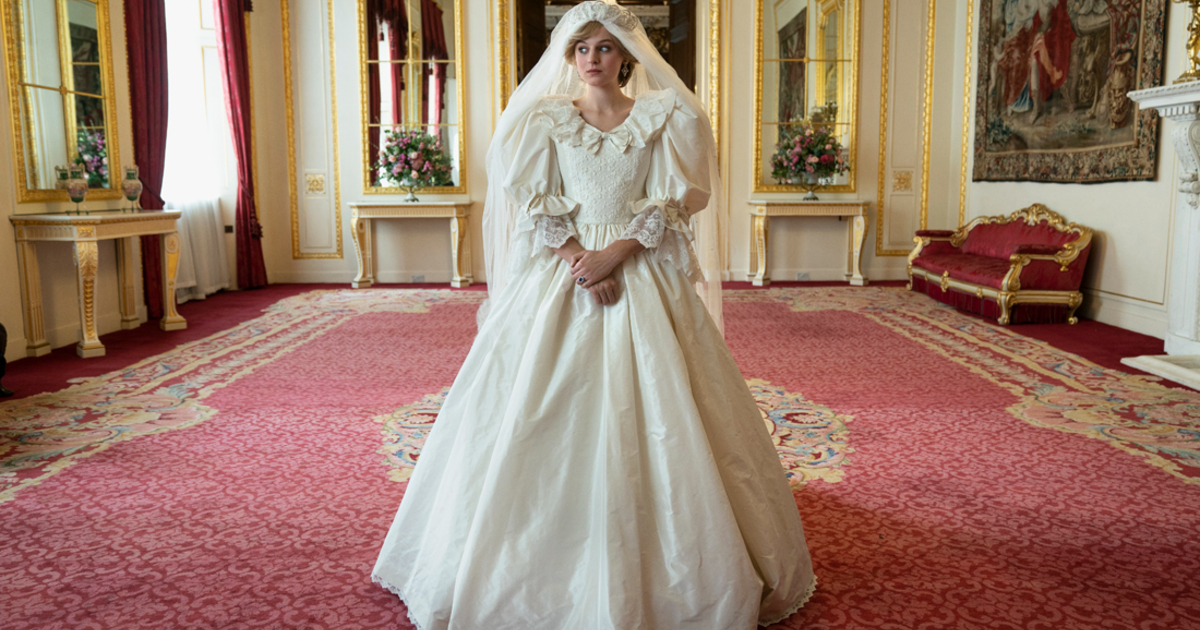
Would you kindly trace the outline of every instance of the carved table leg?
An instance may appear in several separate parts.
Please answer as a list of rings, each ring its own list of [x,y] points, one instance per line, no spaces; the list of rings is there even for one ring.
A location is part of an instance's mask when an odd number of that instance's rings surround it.
[[[352,288],[369,288],[373,283],[374,279],[373,275],[372,242],[372,220],[355,216],[352,219],[352,235],[355,245],[355,249],[358,261],[358,274],[352,282]]]
[[[134,236],[117,240],[119,288],[119,308],[121,315],[121,328],[125,330],[137,328],[140,324],[137,311],[136,289],[137,285],[136,271],[137,267],[134,263]]]
[[[867,220],[865,216],[855,216],[850,227],[851,235],[851,273],[850,284],[854,286],[866,286],[869,280],[863,276],[861,269],[861,261],[864,243],[867,230]]]
[[[46,337],[45,331],[39,269],[35,243],[22,241],[17,243],[20,274],[20,288],[23,307],[24,329],[27,344],[26,348],[27,356],[35,357],[49,354],[51,349]]]
[[[181,241],[177,232],[171,232],[163,235],[162,240],[163,262],[163,307],[164,315],[159,323],[160,329],[167,331],[187,329],[186,320],[180,316],[176,310],[176,277],[180,260]]]
[[[81,338],[76,347],[77,354],[84,358],[105,356],[105,349],[99,340],[95,320],[95,286],[98,267],[98,243],[94,241],[78,241],[74,243],[77,274],[81,329]]]
[[[452,287],[461,288],[470,286],[472,279],[469,266],[470,261],[469,248],[469,240],[468,219],[464,216],[450,218],[453,272]],[[464,270],[468,272],[463,274]]]
[[[767,286],[770,282],[767,271],[767,250],[769,231],[769,220],[768,216],[754,215],[752,219],[752,236],[754,247],[752,255],[757,264],[756,270],[751,279],[753,286]]]

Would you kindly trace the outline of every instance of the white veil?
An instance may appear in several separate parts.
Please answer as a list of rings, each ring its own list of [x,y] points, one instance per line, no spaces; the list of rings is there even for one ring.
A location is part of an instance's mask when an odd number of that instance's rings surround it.
[[[709,120],[701,102],[657,51],[636,16],[621,6],[597,0],[591,0],[577,5],[567,12],[555,28],[545,53],[513,93],[499,120],[487,153],[488,188],[483,219],[484,250],[489,299],[500,295],[506,285],[512,236],[520,208],[511,202],[504,190],[510,164],[522,129],[538,102],[547,95],[567,95],[578,99],[586,88],[564,56],[570,38],[585,22],[601,22],[637,60],[632,77],[623,91],[631,98],[648,91],[672,88],[676,93],[678,102],[697,117],[708,132],[697,144],[705,150],[695,158],[708,161],[710,199],[705,209],[691,217],[691,226],[695,239],[694,245],[705,279],[695,285],[713,320],[722,331],[721,281],[722,269],[718,236],[725,212],[723,190],[718,168],[716,147]],[[486,301],[479,314],[481,323],[489,309]]]

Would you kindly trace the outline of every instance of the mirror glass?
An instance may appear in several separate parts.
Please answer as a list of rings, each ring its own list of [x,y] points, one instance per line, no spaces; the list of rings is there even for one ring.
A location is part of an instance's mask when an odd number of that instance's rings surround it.
[[[799,190],[803,188],[774,173],[773,159],[780,145],[791,140],[807,126],[828,130],[840,143],[851,170],[824,180],[826,190],[850,192],[854,190],[855,142],[857,103],[858,0],[760,0],[756,77],[761,105],[757,112],[756,192]]]
[[[65,198],[65,192],[56,191],[56,167],[79,163],[85,167],[90,187],[113,190],[109,168],[110,158],[115,158],[115,147],[109,147],[108,139],[113,135],[110,121],[113,99],[106,81],[112,75],[107,47],[106,0],[1,0],[5,39],[14,53],[9,60],[10,97],[14,118],[16,160],[21,188],[20,201],[51,201]]]
[[[364,19],[366,95],[364,116],[366,192],[392,194],[415,180],[427,192],[465,192],[461,179],[464,144],[461,132],[460,53],[457,12],[459,0],[361,0]]]
[[[696,0],[624,0],[619,3],[636,15],[661,54],[676,70],[684,84],[696,92]],[[516,44],[515,75],[518,84],[540,59],[549,42],[551,33],[566,12],[583,0],[515,0]]]

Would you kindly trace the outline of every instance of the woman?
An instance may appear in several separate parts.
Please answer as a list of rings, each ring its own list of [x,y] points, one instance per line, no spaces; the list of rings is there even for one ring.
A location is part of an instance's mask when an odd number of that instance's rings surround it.
[[[655,51],[636,17],[618,6],[587,1],[569,11],[556,29],[546,54],[515,93],[497,128],[489,154],[489,313],[434,425],[373,572],[373,579],[406,600],[410,618],[420,630],[684,630],[742,630],[782,619],[802,606],[816,586],[797,508],[755,402],[693,283],[705,277],[691,241],[695,214],[720,202],[713,136],[698,102]]]

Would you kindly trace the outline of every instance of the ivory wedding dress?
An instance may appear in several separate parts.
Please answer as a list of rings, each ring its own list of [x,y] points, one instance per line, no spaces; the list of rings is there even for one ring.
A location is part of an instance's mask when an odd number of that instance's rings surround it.
[[[690,282],[698,272],[685,210],[706,206],[707,163],[694,159],[698,134],[707,132],[669,89],[640,94],[627,120],[606,134],[586,123],[568,97],[544,97],[524,125],[505,189],[525,211],[518,223],[507,286],[494,302],[436,420],[373,572],[373,579],[405,600],[411,620],[422,630],[744,630],[784,618],[804,604],[816,585],[797,507],[757,407],[727,347]],[[619,238],[634,238],[647,247],[614,270],[621,296],[613,306],[598,306],[588,291],[576,287],[567,264],[551,251],[573,236],[587,249],[599,250]]]

